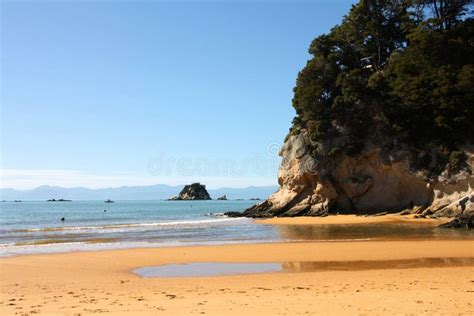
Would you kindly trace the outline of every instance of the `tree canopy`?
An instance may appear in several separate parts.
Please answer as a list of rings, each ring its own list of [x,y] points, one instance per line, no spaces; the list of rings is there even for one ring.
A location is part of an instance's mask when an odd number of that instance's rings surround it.
[[[358,154],[368,142],[387,147],[404,145],[412,148],[420,167],[427,169],[432,173],[440,172],[448,163],[461,162],[459,148],[474,140],[474,21],[472,17],[472,0],[363,0],[353,6],[340,25],[334,26],[329,33],[317,37],[310,45],[309,52],[313,56],[299,73],[294,91],[293,105],[297,113],[293,123],[294,129],[304,128],[308,130],[311,140],[330,148],[326,154],[333,155],[343,152],[350,155]],[[432,157],[437,157],[435,164]]]

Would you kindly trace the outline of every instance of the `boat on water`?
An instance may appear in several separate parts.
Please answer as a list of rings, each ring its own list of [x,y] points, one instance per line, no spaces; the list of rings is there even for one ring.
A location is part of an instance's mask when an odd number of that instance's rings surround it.
[[[107,199],[107,200],[103,202],[108,203],[113,203],[115,202],[109,199]]]

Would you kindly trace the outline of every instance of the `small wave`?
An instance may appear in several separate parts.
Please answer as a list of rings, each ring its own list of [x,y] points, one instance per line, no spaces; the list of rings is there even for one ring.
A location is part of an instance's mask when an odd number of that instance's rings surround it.
[[[186,246],[209,245],[243,244],[261,243],[263,241],[250,239],[236,242],[231,240],[213,241],[177,241],[151,242],[147,241],[127,242],[105,242],[89,243],[82,241],[78,241],[53,244],[16,245],[12,244],[5,244],[4,246],[0,246],[0,257],[8,257],[20,255],[58,253],[63,253],[81,251],[92,251],[118,249],[149,248],[175,247]],[[278,242],[278,240],[269,240],[265,242]]]
[[[88,244],[105,243],[109,243],[114,242],[118,239],[114,238],[91,238],[93,239],[88,239],[75,241],[71,241],[71,239],[47,239],[28,241],[21,242],[17,242],[12,245],[8,245],[11,246],[31,246],[38,245],[59,244],[81,243]]]
[[[157,227],[155,228],[166,227],[188,227],[209,226],[223,224],[229,224],[236,223],[243,220],[238,218],[221,218],[219,219],[191,220],[161,222],[139,223],[117,224],[104,225],[90,226],[71,226],[53,227],[39,228],[19,229],[14,232],[20,233],[43,232],[79,231],[104,230],[126,229],[141,228],[150,228]]]

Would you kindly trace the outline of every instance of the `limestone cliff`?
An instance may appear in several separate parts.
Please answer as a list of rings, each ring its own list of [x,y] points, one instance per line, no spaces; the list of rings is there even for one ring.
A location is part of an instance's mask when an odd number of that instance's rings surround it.
[[[373,214],[383,212],[398,212],[407,209],[422,216],[458,216],[462,214],[474,213],[474,177],[471,172],[474,165],[474,156],[472,148],[465,151],[467,156],[466,167],[454,175],[445,170],[436,180],[429,179],[420,172],[414,171],[411,167],[408,153],[401,150],[390,152],[368,145],[362,153],[352,157],[343,154],[332,160],[319,161],[311,151],[304,131],[297,134],[289,136],[280,150],[282,160],[278,177],[280,189],[266,200],[245,211],[242,215],[252,217],[293,216],[322,216],[333,213]]]

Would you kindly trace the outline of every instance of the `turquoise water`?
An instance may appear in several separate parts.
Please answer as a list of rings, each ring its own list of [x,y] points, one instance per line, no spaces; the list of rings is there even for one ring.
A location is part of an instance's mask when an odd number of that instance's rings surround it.
[[[102,201],[36,202],[25,201],[20,203],[10,202],[0,202],[0,256],[7,256],[21,254],[138,247],[151,247],[198,244],[238,243],[280,240],[277,230],[270,226],[253,224],[251,220],[243,218],[228,218],[221,215],[225,211],[241,211],[256,203],[252,201],[115,201],[115,203],[106,203]]]
[[[474,231],[465,229],[445,229],[424,225],[405,223],[393,223],[338,225],[268,225],[256,224],[249,218],[226,218],[223,213],[229,211],[242,211],[255,203],[255,201],[215,201],[116,201],[110,204],[99,201],[47,202],[0,202],[0,256],[8,256],[25,254],[147,247],[266,242],[287,241],[346,241],[385,240],[467,239],[474,240]]]

